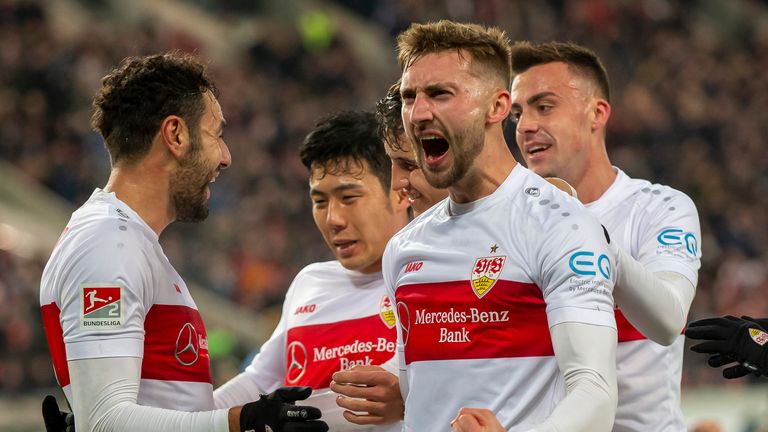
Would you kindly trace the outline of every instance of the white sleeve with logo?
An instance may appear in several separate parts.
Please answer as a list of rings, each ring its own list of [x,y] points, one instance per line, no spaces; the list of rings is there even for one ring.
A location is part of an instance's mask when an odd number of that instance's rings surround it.
[[[701,254],[701,236],[699,219],[695,205],[689,197],[676,190],[669,201],[658,200],[656,208],[647,209],[637,233],[639,237],[636,259],[652,272],[675,272],[687,277],[693,286],[697,285]]]
[[[584,211],[579,211],[549,228],[541,239],[535,243],[541,246],[532,255],[533,261],[529,264],[533,267],[534,281],[543,291],[549,327],[565,322],[577,322],[605,326],[615,329],[614,304],[612,294],[615,278],[613,270],[614,258],[609,250],[602,227],[593,217]]]
[[[675,190],[673,195],[667,200],[657,200],[657,206],[643,210],[636,233],[638,245],[635,259],[627,252],[618,249],[617,273],[618,278],[615,294],[616,302],[629,321],[647,337],[656,342],[666,346],[676,341],[685,325],[689,309],[694,296],[701,254],[699,221],[695,206],[687,196]]]
[[[285,379],[287,318],[295,308],[292,303],[294,288],[303,273],[299,273],[294,280],[286,294],[286,298],[283,304],[281,318],[271,336],[261,347],[258,353],[244,371],[218,388],[214,392],[214,400],[217,408],[238,406],[251,401],[259,399],[260,395],[270,393],[283,385]]]
[[[571,431],[609,431],[613,423],[617,400],[616,366],[615,357],[617,338],[612,292],[615,280],[613,269],[615,260],[610,251],[601,225],[590,215],[585,212],[577,212],[552,228],[547,234],[538,253],[534,254],[534,265],[538,265],[539,278],[535,281],[543,291],[555,356],[566,381],[566,397],[560,401],[548,419],[536,428],[537,431],[557,431],[565,424]]]
[[[101,227],[93,232],[91,241],[79,242],[77,251],[70,254],[65,270],[56,275],[55,286],[60,287],[58,300],[61,310],[60,318],[68,360],[109,357],[143,357],[144,320],[153,300],[151,277],[144,248],[144,238],[131,231],[122,231],[109,225],[118,223],[114,220],[104,220]],[[101,302],[114,302],[114,295],[119,295],[119,315],[114,324],[104,327],[86,325],[99,319],[89,319],[94,313],[89,308],[100,314]],[[103,311],[108,317],[114,307],[110,306]]]

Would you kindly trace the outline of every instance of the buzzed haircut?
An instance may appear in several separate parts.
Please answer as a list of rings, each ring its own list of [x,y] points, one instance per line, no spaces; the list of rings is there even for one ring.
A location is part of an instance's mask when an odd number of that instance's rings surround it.
[[[196,134],[205,105],[203,94],[209,91],[215,96],[218,92],[205,67],[195,56],[177,51],[162,54],[125,58],[120,65],[102,79],[102,87],[94,97],[91,124],[103,137],[113,165],[121,160],[132,164],[147,154],[163,120],[170,115],[177,115],[187,123],[191,134]]]
[[[459,23],[447,20],[441,20],[436,22],[421,24],[414,23],[397,37],[398,53],[398,61],[402,71],[408,68],[413,62],[427,54],[437,53],[449,50],[456,50],[460,55],[462,50],[471,54],[473,61],[493,71],[503,83],[506,89],[510,87],[512,74],[510,61],[511,43],[504,31],[496,27],[485,27],[477,24],[467,23]]]
[[[516,42],[512,47],[511,57],[512,61],[512,69],[515,75],[522,73],[535,66],[555,62],[565,63],[573,72],[586,78],[594,83],[602,98],[610,102],[610,88],[608,76],[605,68],[596,53],[584,47],[571,42],[559,42],[555,41],[537,44],[526,41]]]
[[[354,176],[362,175],[366,163],[371,173],[377,176],[385,192],[389,190],[391,179],[391,162],[385,151],[383,143],[378,134],[378,124],[374,113],[367,111],[348,110],[339,112],[320,119],[316,124],[314,128],[306,137],[300,149],[300,158],[305,167],[312,173],[316,169],[322,170],[320,175],[341,175],[346,174]]]

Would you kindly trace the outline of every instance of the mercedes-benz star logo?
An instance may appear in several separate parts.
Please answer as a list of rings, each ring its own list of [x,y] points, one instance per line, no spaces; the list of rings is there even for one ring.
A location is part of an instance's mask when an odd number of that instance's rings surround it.
[[[306,371],[308,357],[306,347],[299,341],[292,341],[287,348],[287,353],[289,358],[289,362],[287,367],[286,380],[288,384],[294,384],[303,376]]]
[[[179,363],[185,366],[191,366],[198,360],[199,354],[199,340],[197,332],[191,323],[185,323],[179,332],[176,342],[174,355]]]
[[[408,342],[410,326],[411,326],[409,309],[404,301],[398,301],[397,304],[398,319],[400,324],[401,331],[403,342],[403,346],[406,346]]]

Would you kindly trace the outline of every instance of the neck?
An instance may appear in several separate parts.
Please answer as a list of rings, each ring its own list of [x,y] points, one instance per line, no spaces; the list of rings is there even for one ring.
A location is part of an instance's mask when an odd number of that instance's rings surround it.
[[[488,133],[483,149],[473,162],[471,167],[462,179],[448,189],[452,200],[458,203],[466,203],[478,200],[495,192],[506,179],[517,163],[507,145],[500,128],[497,133]]]
[[[169,174],[158,167],[154,167],[150,164],[141,162],[131,166],[121,165],[113,167],[107,184],[104,188],[105,191],[115,193],[116,197],[125,203],[142,218],[158,236],[175,219],[175,213],[169,197]]]
[[[590,203],[598,199],[608,190],[615,180],[617,175],[613,168],[609,159],[604,144],[594,156],[591,163],[584,173],[581,179],[576,180],[571,184],[576,190],[580,201],[585,204]]]

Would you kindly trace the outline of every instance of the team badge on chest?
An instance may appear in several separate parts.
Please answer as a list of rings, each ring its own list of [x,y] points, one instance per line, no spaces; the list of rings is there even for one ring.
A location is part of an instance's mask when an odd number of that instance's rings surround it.
[[[380,316],[385,325],[390,329],[394,327],[395,323],[395,316],[391,301],[390,301],[389,297],[385,295],[382,299],[380,303]]]
[[[470,279],[472,284],[472,288],[478,298],[482,298],[485,294],[491,290],[497,281],[505,263],[506,256],[493,256],[477,258],[474,264]]]

